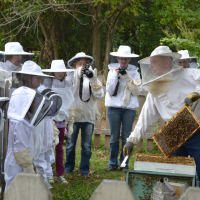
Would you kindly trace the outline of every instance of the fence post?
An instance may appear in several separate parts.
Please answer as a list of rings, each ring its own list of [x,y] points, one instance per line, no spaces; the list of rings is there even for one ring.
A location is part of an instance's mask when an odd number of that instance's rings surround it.
[[[100,143],[101,129],[101,118],[100,121],[96,121],[95,125],[95,129],[94,134],[95,134],[94,138],[95,136],[94,141],[94,146],[96,147],[100,147]],[[103,99],[97,101],[97,107],[100,114],[102,114],[102,100]],[[103,84],[103,76],[101,75],[98,76],[99,81]]]

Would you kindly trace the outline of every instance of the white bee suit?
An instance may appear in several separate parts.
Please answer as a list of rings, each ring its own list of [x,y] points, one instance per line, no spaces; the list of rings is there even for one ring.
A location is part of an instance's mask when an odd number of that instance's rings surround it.
[[[174,74],[172,74],[173,81],[171,82],[172,84],[163,92],[164,93],[160,92],[156,95],[158,96],[154,96],[150,93],[148,93],[145,103],[143,107],[137,123],[134,130],[131,134],[127,140],[135,144],[140,141],[144,137],[146,132],[152,125],[155,122],[161,117],[166,122],[170,120],[184,105],[184,100],[187,94],[194,92],[196,88],[196,90],[200,95],[200,90],[198,90],[200,82],[200,69],[184,69],[181,67],[178,68]],[[199,100],[195,102],[191,108],[198,119],[200,119],[200,105]],[[159,88],[159,83],[156,87]]]
[[[80,81],[81,75],[81,71],[82,67],[80,67],[75,71],[74,86],[72,87],[72,91],[74,95],[75,100],[73,105],[74,109],[75,116],[74,118],[74,122],[89,122],[93,124],[95,124],[96,120],[100,115],[97,109],[96,100],[99,100],[103,98],[104,97],[104,93],[103,88],[101,83],[97,78],[97,83],[95,84],[90,83],[89,78],[87,78],[84,74],[83,77],[83,82],[82,95],[82,99],[85,101],[89,99],[89,98],[91,99],[87,102],[83,102],[80,98],[79,95]],[[91,85],[91,97],[90,94],[89,89],[89,85]],[[94,70],[90,67],[90,70],[94,72],[92,73],[95,74]]]
[[[8,146],[7,153],[4,166],[5,172],[5,174],[6,190],[13,180],[17,174],[24,171],[22,166],[21,166],[17,163],[15,158],[14,156],[14,152],[18,152],[24,150],[28,150],[30,154],[31,158],[33,158],[34,149],[34,145],[32,131],[34,127],[28,123],[25,119],[26,114],[28,111],[30,107],[35,96],[35,91],[31,89],[24,87],[22,87],[14,91],[11,97],[8,110],[8,118],[10,121],[9,127],[8,142]]]
[[[71,89],[71,88],[73,84],[66,79],[67,80],[62,81],[62,82],[56,79],[53,80],[52,90],[59,94],[61,96],[62,100],[62,105],[59,111],[59,112],[54,118],[55,121],[61,122],[65,120],[65,123],[67,123],[69,119],[69,109],[72,105],[74,101],[74,97],[72,92]]]
[[[120,63],[113,63],[108,66],[110,71],[109,71],[106,85],[106,89],[105,106],[108,107],[114,107],[130,109],[137,109],[139,106],[138,100],[136,95],[138,95],[138,94],[141,89],[141,88],[134,84],[130,84],[130,87],[129,84],[129,80],[128,82],[122,79],[124,75],[118,75],[115,71],[115,69],[120,67]],[[132,65],[129,64],[127,68],[127,72],[134,81],[137,81],[141,83],[140,80],[140,74],[138,73],[138,69],[136,66]],[[113,96],[118,80],[119,80],[119,85],[118,89],[117,94],[116,96]],[[128,91],[127,87],[128,85],[132,92],[128,92]],[[125,98],[127,98],[127,102],[125,105]],[[126,97],[126,93],[127,95],[129,97]],[[120,77],[120,79],[117,78]]]

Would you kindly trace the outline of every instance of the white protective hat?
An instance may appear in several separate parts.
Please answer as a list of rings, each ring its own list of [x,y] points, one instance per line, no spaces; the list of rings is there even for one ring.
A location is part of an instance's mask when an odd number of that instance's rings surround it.
[[[51,68],[49,69],[45,69],[41,71],[46,72],[66,72],[75,71],[75,69],[66,69],[66,68],[65,64],[63,60],[53,60],[51,64]]]
[[[5,44],[5,48],[4,55],[33,55],[34,53],[25,52],[23,49],[23,48],[19,42],[9,42]]]
[[[68,61],[68,66],[72,68],[73,67],[73,63],[74,63],[76,59],[82,58],[86,58],[89,59],[90,63],[91,66],[94,62],[94,58],[88,55],[87,56],[84,52],[80,52],[78,53]]]
[[[154,49],[154,50],[149,57],[147,57],[139,61],[137,61],[141,64],[150,64],[150,58],[154,56],[165,56],[170,57],[174,60],[172,61],[178,62],[178,60],[179,60],[181,56],[182,55],[176,52],[172,52],[168,46],[158,46],[158,47]]]
[[[179,53],[183,56],[179,59],[186,59],[197,58],[199,57],[190,57],[188,51],[189,50],[181,50],[177,52]]]
[[[48,77],[54,77],[52,76],[47,75],[43,73],[42,72],[41,67],[34,62],[32,61],[26,61],[22,67],[21,71],[13,71],[13,73],[18,73],[25,74],[34,75]]]
[[[132,54],[131,52],[131,48],[129,46],[121,45],[120,45],[117,52],[110,52],[110,55],[118,57],[138,57],[140,56],[136,54]]]
[[[178,62],[181,56],[181,54],[172,52],[167,46],[159,46],[151,53],[150,57],[145,58],[139,61],[142,75],[142,88],[149,92],[154,96],[157,96],[169,90],[174,83],[175,79],[176,81],[179,73],[179,72],[182,68],[182,66],[178,66]],[[163,62],[160,61],[163,60],[163,57],[171,57],[171,59],[169,59],[169,63]],[[150,65],[150,58],[154,57],[155,56],[159,56],[158,58],[154,58]]]

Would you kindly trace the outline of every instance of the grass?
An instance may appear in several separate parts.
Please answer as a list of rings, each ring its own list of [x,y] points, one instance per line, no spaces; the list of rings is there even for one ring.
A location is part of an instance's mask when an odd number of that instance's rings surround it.
[[[69,183],[68,185],[57,182],[56,181],[53,185],[52,183],[53,189],[51,191],[55,200],[66,200],[64,199],[73,200],[86,200],[90,198],[92,194],[103,179],[111,179],[125,181],[126,177],[126,173],[119,171],[121,170],[108,172],[105,170],[108,166],[109,159],[109,155],[110,151],[105,149],[104,148],[104,137],[102,134],[101,139],[101,144],[99,148],[92,147],[92,156],[90,160],[90,171],[91,177],[86,178],[80,175],[79,171],[80,159],[81,149],[76,149],[76,160],[75,169],[72,174],[65,175],[65,177]],[[157,154],[157,147],[154,143],[154,148],[152,152],[147,151],[147,140],[143,140],[143,147],[141,151],[138,153],[152,153]],[[136,154],[136,150],[134,153],[132,157],[130,158],[129,165],[130,170],[133,170],[134,166],[134,158]],[[55,175],[55,165],[53,165],[53,170]],[[65,149],[65,145],[63,148]]]

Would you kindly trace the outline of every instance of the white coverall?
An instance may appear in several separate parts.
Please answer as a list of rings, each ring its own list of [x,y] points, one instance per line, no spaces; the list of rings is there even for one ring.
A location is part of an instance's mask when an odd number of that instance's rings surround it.
[[[161,117],[166,122],[170,120],[184,105],[184,100],[187,94],[195,91],[196,87],[199,94],[200,94],[200,89],[196,86],[200,84],[200,69],[190,69],[192,68],[186,69],[180,68],[179,72],[176,76],[174,83],[171,88],[167,91],[155,97],[150,93],[148,93],[146,100],[143,107],[137,123],[134,130],[131,134],[127,140],[133,143],[133,144],[137,144],[140,140],[144,138],[146,132],[153,124],[155,122]],[[193,104],[192,109],[197,118],[200,119],[200,105],[199,100]]]
[[[23,172],[23,168],[17,163],[14,156],[14,152],[18,152],[22,150],[30,150],[30,156],[33,158],[34,145],[32,131],[34,127],[32,126],[25,120],[23,115],[29,110],[30,106],[35,95],[35,91],[31,89],[27,88],[27,92],[26,90],[21,96],[18,95],[14,96],[15,93],[19,91],[22,87],[16,90],[12,95],[10,101],[8,111],[8,117],[10,124],[9,123],[8,145],[7,152],[5,161],[4,165],[5,173],[6,190],[13,180],[18,173]]]
[[[42,175],[45,182],[47,181],[47,178],[49,178],[53,177],[53,173],[51,165],[55,162],[55,159],[54,150],[52,146],[54,138],[53,123],[52,124],[53,118],[53,117],[47,116],[46,116],[35,129],[34,132],[35,151],[34,160],[34,164],[37,169],[37,172]],[[57,122],[58,121],[61,121],[66,120],[67,123],[68,119],[69,119],[69,115],[68,111],[74,100],[73,93],[72,95],[71,89],[72,83],[68,81],[66,76],[66,80],[61,82],[58,80],[54,79],[53,81],[52,90],[54,91],[60,95],[62,99],[62,105],[58,114],[54,117]],[[61,87],[63,88],[58,88]]]

